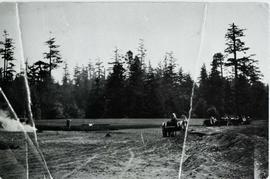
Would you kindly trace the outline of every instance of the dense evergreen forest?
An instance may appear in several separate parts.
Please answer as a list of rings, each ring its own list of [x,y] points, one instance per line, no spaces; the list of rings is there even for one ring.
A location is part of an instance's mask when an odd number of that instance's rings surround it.
[[[32,107],[35,119],[85,118],[160,118],[167,117],[173,111],[179,116],[183,114],[187,115],[190,105],[190,97],[193,84],[195,85],[194,92],[192,117],[208,117],[208,110],[215,110],[221,116],[226,114],[231,115],[248,115],[254,118],[261,118],[268,119],[268,86],[261,81],[262,75],[258,67],[256,56],[249,53],[244,41],[244,30],[233,24],[229,24],[224,41],[226,45],[224,52],[218,52],[214,54],[211,64],[211,69],[207,70],[205,64],[201,67],[200,78],[192,79],[191,75],[185,72],[183,68],[178,66],[172,52],[166,53],[156,68],[151,66],[151,59],[146,60],[147,52],[141,39],[139,43],[137,52],[129,51],[121,55],[117,48],[107,70],[101,60],[95,63],[90,63],[86,66],[76,66],[72,76],[68,69],[68,64],[63,60],[55,37],[51,37],[45,43],[47,50],[44,54],[44,58],[30,64],[26,63],[27,69],[26,71],[31,89]],[[16,44],[8,32],[4,31],[0,39],[0,55],[3,63],[0,72],[0,85],[10,100],[17,114],[22,117],[27,117],[26,93],[24,82],[23,71],[18,73],[14,69],[16,60],[13,55]],[[51,72],[58,68],[63,68],[64,73],[62,83],[55,82]],[[1,108],[7,108],[1,97]]]

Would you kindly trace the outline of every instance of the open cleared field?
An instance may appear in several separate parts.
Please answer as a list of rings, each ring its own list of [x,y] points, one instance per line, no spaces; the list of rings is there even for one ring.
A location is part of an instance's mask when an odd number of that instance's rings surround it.
[[[99,125],[100,124],[109,126],[108,129],[127,129],[150,128],[154,128],[161,127],[162,122],[167,121],[169,120],[167,119],[163,119],[157,118],[153,119],[149,118],[142,119],[142,118],[135,119],[127,118],[117,119],[113,119],[107,118],[109,119],[70,119],[71,121],[71,130],[80,130],[80,126],[84,124],[95,124]],[[46,119],[48,120],[40,120],[36,121],[36,125],[38,129],[45,130],[64,130],[66,125],[66,119],[60,119],[56,120],[54,119],[50,120]],[[204,119],[191,119],[190,121],[190,125],[197,125],[201,126],[203,123]]]
[[[105,137],[106,131],[87,132],[65,131],[46,131],[38,134],[40,147],[46,159],[47,163],[54,178],[164,178],[177,178],[181,153],[183,138],[182,134],[172,138],[162,138],[160,127],[150,129],[129,129],[110,131],[111,137]],[[266,124],[263,123],[254,125],[245,126],[213,127],[191,126],[187,140],[187,151],[183,168],[183,178],[265,178],[268,174],[268,129]],[[0,150],[0,176],[3,178],[25,178],[25,151],[22,134],[2,133],[0,140],[4,143],[19,145],[18,149],[4,149]],[[30,149],[29,158],[30,178],[43,178],[43,169],[39,162],[34,156],[34,150]]]

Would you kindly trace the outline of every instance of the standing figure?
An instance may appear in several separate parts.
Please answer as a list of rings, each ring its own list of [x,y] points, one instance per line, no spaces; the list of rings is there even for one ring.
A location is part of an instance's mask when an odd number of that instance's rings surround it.
[[[187,124],[188,119],[187,118],[185,115],[182,115],[181,118],[182,118],[181,123],[181,128],[184,132],[186,130]]]
[[[171,117],[171,121],[172,125],[175,125],[176,127],[177,123],[177,118],[175,113],[172,113]]]
[[[170,121],[167,122],[167,126],[172,126],[172,128],[170,128],[168,132],[170,134],[168,135],[172,137],[176,135],[176,130],[175,129],[177,126],[177,118],[175,113],[172,113]]]
[[[215,124],[217,121],[215,117],[211,116],[210,119],[210,123],[211,125],[215,125]]]

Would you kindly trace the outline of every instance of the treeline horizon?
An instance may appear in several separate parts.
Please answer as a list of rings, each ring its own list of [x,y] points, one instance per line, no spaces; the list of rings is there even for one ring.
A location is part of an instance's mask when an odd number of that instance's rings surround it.
[[[176,61],[172,52],[166,53],[165,56],[155,68],[145,62],[147,53],[142,40],[139,44],[137,53],[128,50],[125,54],[120,54],[116,48],[109,69],[105,69],[101,60],[94,64],[90,63],[86,66],[75,66],[73,78],[71,77],[67,63],[63,61],[55,37],[50,37],[45,43],[49,50],[43,53],[44,58],[31,64],[26,64],[26,71],[31,90],[32,110],[35,119],[91,118],[160,118],[169,117],[171,113],[175,112],[179,118],[182,114],[188,116],[192,88],[194,83],[194,89],[192,117],[203,118],[213,115],[217,117],[228,115],[249,116],[255,118],[268,119],[268,84],[264,84],[261,80],[262,75],[257,65],[254,54],[247,55],[248,49],[243,40],[245,30],[232,23],[227,30],[225,37],[226,48],[223,53],[219,52],[213,54],[210,71],[207,71],[205,64],[202,65],[199,79],[193,79],[189,73],[184,72],[182,67],[177,68]],[[3,65],[0,69],[0,85],[10,100],[18,116],[27,118],[27,99],[23,76],[24,72],[16,73],[14,69],[14,53],[15,45],[8,33],[4,30],[3,40],[0,39],[0,55],[3,61]],[[61,84],[53,80],[52,71],[58,68],[64,63],[64,72]],[[2,110],[8,108],[1,96],[0,102]]]

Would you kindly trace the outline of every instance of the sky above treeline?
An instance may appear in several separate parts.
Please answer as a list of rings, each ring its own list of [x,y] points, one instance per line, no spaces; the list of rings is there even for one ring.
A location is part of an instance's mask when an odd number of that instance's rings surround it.
[[[105,67],[109,67],[108,62],[111,62],[113,57],[115,48],[119,48],[119,52],[123,54],[130,50],[136,54],[138,46],[139,40],[143,38],[146,50],[146,62],[150,61],[154,67],[163,59],[166,52],[173,52],[177,64],[183,68],[185,72],[190,72],[193,76],[199,72],[202,63],[206,63],[208,69],[214,53],[221,52],[223,53],[225,48],[225,34],[229,25],[233,22],[241,28],[247,29],[245,32],[246,36],[243,40],[250,49],[248,53],[256,55],[255,59],[259,60],[259,66],[264,76],[262,81],[269,82],[270,77],[269,40],[269,6],[265,3],[220,3],[207,3],[207,10],[205,11],[205,3],[199,2],[194,3],[188,2],[97,2],[83,3],[61,2],[27,2],[18,4],[21,22],[22,38],[25,57],[31,65],[34,61],[43,59],[43,54],[47,49],[44,42],[49,39],[51,33],[56,39],[56,43],[61,46],[59,49],[63,58],[68,64],[71,74],[75,65],[86,65],[90,61],[94,64],[96,59],[100,59],[103,63]],[[15,11],[15,3],[0,3],[0,33],[2,38],[3,30],[6,29],[12,38],[14,38],[16,47],[15,56],[18,60],[20,58],[18,29]],[[62,67],[54,73],[56,80],[61,80],[63,72]],[[201,45],[201,53],[198,59],[199,46]],[[21,66],[17,63],[17,70]],[[206,21],[202,23],[204,17]],[[204,30],[202,34],[202,24]]]

